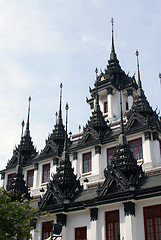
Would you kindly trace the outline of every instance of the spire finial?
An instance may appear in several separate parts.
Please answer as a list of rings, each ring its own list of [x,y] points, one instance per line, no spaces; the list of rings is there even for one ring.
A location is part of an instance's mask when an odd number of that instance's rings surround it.
[[[60,83],[60,100],[59,113],[58,120],[58,124],[62,123],[62,91],[63,85],[64,84]]]
[[[67,140],[68,132],[67,134],[68,129],[67,131],[68,118],[68,114],[69,106],[67,102],[65,107],[66,113],[66,127],[65,140],[65,145],[64,143],[65,147],[65,152],[67,153],[68,148],[67,144]],[[66,160],[66,157],[65,158]]]
[[[120,133],[118,143],[118,145],[122,145],[123,147],[123,145],[127,144],[127,141],[124,131],[123,115],[122,104],[122,99],[121,92],[120,90],[120,116],[121,120],[120,125]]]
[[[110,60],[116,60],[117,58],[115,51],[114,44],[114,20],[115,19],[111,18],[112,28],[112,44],[111,49]]]
[[[28,100],[29,101],[28,108],[28,114],[26,127],[25,136],[28,135],[30,135],[29,125],[30,115],[30,107],[31,97],[29,97]]]
[[[57,123],[57,119],[58,113],[57,112],[55,113],[56,119],[56,125]]]
[[[25,125],[24,119],[21,124],[22,128],[21,133],[21,138],[19,152],[18,160],[18,164],[16,168],[16,173],[21,173],[22,171],[22,160],[21,155],[22,149],[23,139],[24,124]]]
[[[96,98],[95,111],[97,111],[99,106],[99,101],[98,88],[98,84],[97,77],[98,79],[97,72],[98,74],[98,70],[96,67],[95,71],[96,75],[95,87],[96,85]]]
[[[141,96],[143,91],[142,92],[142,87],[140,75],[139,61],[139,56],[138,58],[139,54],[138,50],[136,50],[137,63],[138,75],[138,88],[137,92],[139,96]]]

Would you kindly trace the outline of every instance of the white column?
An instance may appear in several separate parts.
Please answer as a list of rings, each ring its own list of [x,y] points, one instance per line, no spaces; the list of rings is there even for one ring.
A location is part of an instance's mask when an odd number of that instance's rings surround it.
[[[121,238],[119,239],[130,240],[137,240],[136,238],[136,234],[135,213],[135,203],[131,201],[123,203],[124,207],[124,211],[122,211],[120,223],[122,223],[122,228],[120,232]]]
[[[126,230],[126,234],[124,239],[132,240],[136,240],[136,236],[135,221],[135,217],[130,215],[125,217]]]
[[[100,240],[100,232],[98,235],[98,221],[97,223],[98,219],[98,208],[93,208],[91,209],[90,210],[90,224],[91,222],[90,228],[89,235],[88,237],[87,235],[88,239],[95,240]],[[88,235],[88,230],[87,233]]]
[[[91,221],[90,237],[89,239],[96,240],[100,240],[100,238],[98,238],[98,230],[97,225],[98,227],[97,221]]]
[[[100,164],[101,151],[101,147],[99,146],[95,146],[95,151],[94,156],[92,160],[92,173],[95,174],[100,174],[101,167]]]
[[[143,164],[143,168],[149,170],[147,169],[151,169],[152,167],[152,146],[151,137],[151,133],[147,131],[148,132],[144,132],[143,143],[143,160],[144,160]]]
[[[161,159],[160,147],[159,140],[159,136],[158,132],[153,132],[152,135],[153,140],[152,143],[152,152],[153,160],[152,158],[153,166],[156,167],[159,165],[160,165],[161,161]]]
[[[37,162],[34,166],[34,174],[33,185],[33,189],[36,188],[37,188],[37,184],[38,178],[37,180],[38,170],[38,164]]]
[[[129,110],[130,110],[133,104],[133,90],[132,89],[128,89],[127,91],[128,97],[128,104]]]
[[[108,110],[108,118],[110,119],[111,118],[112,120],[113,114],[113,110],[112,103],[113,105],[112,99],[113,95],[112,97],[112,88],[108,88],[107,91],[107,96]]]

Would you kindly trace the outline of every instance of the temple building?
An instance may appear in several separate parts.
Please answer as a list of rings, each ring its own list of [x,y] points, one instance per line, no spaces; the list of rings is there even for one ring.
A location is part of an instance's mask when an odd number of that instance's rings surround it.
[[[62,226],[62,231],[57,239],[68,240],[147,240],[161,240],[161,119],[157,111],[152,109],[142,87],[142,81],[139,66],[139,54],[136,50],[137,77],[125,73],[120,64],[115,49],[113,25],[112,19],[112,40],[110,56],[105,72],[95,70],[96,78],[93,88],[89,89],[90,97],[86,100],[89,105],[89,119],[83,128],[83,131],[73,135],[68,132],[68,117],[69,105],[65,106],[66,116],[64,120],[62,116],[62,105],[63,85],[60,83],[59,106],[56,123],[41,152],[37,151],[33,144],[30,132],[30,109],[31,97],[29,102],[27,121],[25,132],[23,122],[20,144],[13,150],[13,155],[7,164],[6,168],[0,172],[3,180],[4,187],[14,191],[13,199],[19,199],[24,192],[28,198],[33,197],[32,205],[38,205],[41,211],[46,211],[50,213],[49,217],[41,217],[36,220],[35,228],[32,232],[33,240],[51,239],[54,225]]]

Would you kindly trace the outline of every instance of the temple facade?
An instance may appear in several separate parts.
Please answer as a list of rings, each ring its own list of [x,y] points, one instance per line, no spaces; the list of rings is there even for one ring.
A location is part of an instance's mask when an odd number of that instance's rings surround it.
[[[6,168],[0,172],[3,180],[4,187],[14,192],[14,199],[19,199],[24,192],[27,197],[32,197],[34,206],[38,205],[41,211],[46,211],[50,213],[49,217],[43,216],[36,220],[35,228],[32,232],[33,240],[51,239],[54,225],[62,226],[62,231],[57,239],[68,240],[147,240],[161,240],[161,119],[156,110],[152,109],[143,90],[139,64],[139,54],[136,50],[137,77],[126,74],[122,69],[115,51],[113,24],[112,20],[112,45],[108,63],[104,72],[100,72],[96,69],[96,80],[93,88],[89,89],[90,97],[86,100],[89,105],[89,119],[83,128],[83,131],[72,135],[68,132],[68,105],[66,105],[66,117],[62,120],[62,93],[63,85],[60,83],[59,108],[56,123],[41,152],[37,151],[32,141],[30,131],[30,97],[29,102],[27,121],[25,132],[23,122],[20,144],[13,150],[13,155],[7,164]]]

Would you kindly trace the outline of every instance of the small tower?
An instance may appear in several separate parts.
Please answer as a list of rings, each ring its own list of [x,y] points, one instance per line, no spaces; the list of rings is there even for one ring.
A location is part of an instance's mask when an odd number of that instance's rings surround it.
[[[115,153],[111,162],[104,171],[105,179],[103,185],[99,187],[97,191],[99,196],[109,194],[107,193],[112,193],[125,191],[134,190],[137,188],[141,178],[145,175],[144,174],[142,170],[142,166],[137,166],[137,162],[134,158],[133,153],[131,152],[129,144],[128,144],[124,130],[123,115],[122,108],[122,104],[121,91],[120,93],[120,118],[121,116],[120,132],[118,140],[118,144],[117,144]]]
[[[94,88],[90,90],[91,97],[89,100],[87,97],[87,103],[90,105],[91,109],[91,116],[94,109],[94,103],[96,100],[95,95],[96,97],[96,92],[98,89],[100,108],[103,114],[104,118],[110,122],[115,124],[114,122],[119,121],[120,115],[118,103],[119,97],[119,93],[120,89],[122,91],[123,105],[123,114],[131,108],[133,101],[133,96],[136,94],[137,86],[134,75],[131,77],[122,70],[115,50],[114,33],[114,21],[112,17],[111,21],[112,27],[112,39],[110,55],[110,59],[108,60],[108,64],[105,70],[100,72],[97,77],[97,90],[96,87],[96,83]]]
[[[28,108],[28,112],[26,128],[24,135],[24,136],[21,137],[20,143],[13,152],[13,156],[12,157],[7,164],[7,168],[15,167],[18,163],[18,161],[20,150],[21,152],[21,156],[23,160],[23,165],[24,165],[30,162],[37,154],[36,148],[34,147],[30,134],[30,106],[31,98],[30,96],[28,100],[29,102]]]
[[[23,120],[22,124],[22,128],[21,139],[19,151],[18,162],[16,169],[16,173],[11,181],[9,187],[8,185],[8,189],[10,192],[11,198],[14,202],[16,200],[21,201],[23,195],[23,198],[29,199],[30,197],[30,193],[29,195],[28,189],[25,185],[24,177],[22,171],[23,162],[22,153],[23,136],[24,122]]]

